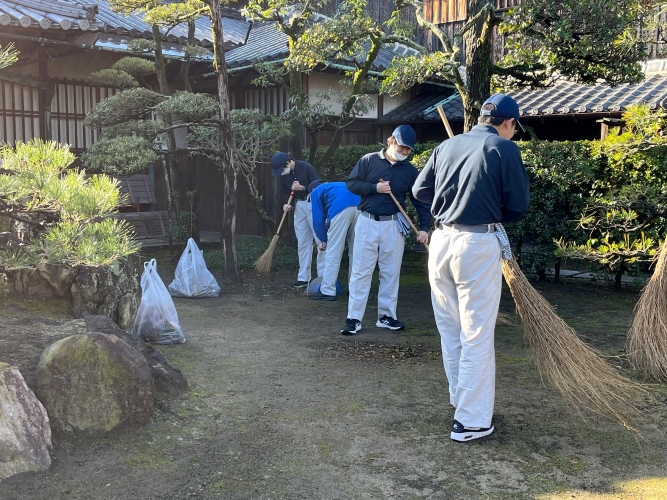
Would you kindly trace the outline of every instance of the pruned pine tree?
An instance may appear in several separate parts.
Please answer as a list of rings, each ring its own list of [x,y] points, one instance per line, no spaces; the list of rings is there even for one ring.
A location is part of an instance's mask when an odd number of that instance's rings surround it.
[[[627,43],[640,26],[647,3],[640,0],[523,0],[516,8],[502,16],[496,15],[493,4],[487,0],[468,0],[467,5],[467,21],[451,40],[443,29],[424,17],[424,0],[396,0],[396,8],[414,7],[419,25],[433,33],[442,45],[442,49],[420,56],[395,59],[385,73],[382,90],[391,94],[396,94],[423,80],[434,77],[442,78],[454,85],[461,96],[464,109],[464,129],[468,130],[475,125],[482,103],[491,93],[492,88],[533,87],[546,87],[563,78],[582,83],[594,83],[602,80],[610,84],[633,83],[643,79],[640,64],[646,53],[642,43]],[[491,56],[493,34],[496,29],[505,37],[505,56],[495,64]],[[460,54],[460,46],[464,46],[464,54]]]
[[[229,155],[228,144],[222,141],[223,133],[219,101],[212,96],[184,91],[177,92],[169,97],[137,85],[133,85],[95,105],[84,119],[84,126],[102,130],[98,141],[83,154],[81,159],[86,166],[96,171],[120,175],[127,175],[144,170],[147,164],[167,154],[182,153],[207,157],[223,169],[224,155]],[[264,160],[267,150],[277,141],[287,136],[289,132],[280,117],[266,116],[258,110],[235,110],[230,113],[236,160],[233,165],[235,180],[238,173],[246,180],[255,200],[255,208],[268,223],[276,223],[263,209],[254,173],[257,164]],[[164,134],[177,129],[188,130],[187,142],[172,151],[165,151],[162,146]],[[128,81],[135,77],[115,66],[113,71],[126,73],[117,78]],[[121,66],[132,68],[141,64],[127,60]],[[177,121],[167,122],[165,116],[174,117]],[[235,196],[231,199],[235,208],[236,200]]]
[[[19,53],[14,49],[14,45],[10,43],[10,44],[4,47],[0,45],[0,69],[6,68],[18,60]]]
[[[87,265],[92,266],[109,265],[119,259],[136,252],[139,247],[127,223],[109,217],[124,201],[119,189],[118,181],[106,175],[87,176],[83,170],[67,169],[76,158],[68,146],[33,138],[27,143],[17,142],[14,148],[6,145],[0,149],[0,217],[10,218],[14,222],[15,232],[0,248],[0,269],[6,271],[34,267],[44,262],[68,266]]]

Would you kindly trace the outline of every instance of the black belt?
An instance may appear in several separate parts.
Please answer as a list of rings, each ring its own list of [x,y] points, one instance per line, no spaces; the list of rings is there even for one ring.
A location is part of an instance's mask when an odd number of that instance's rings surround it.
[[[495,223],[490,224],[472,225],[457,224],[436,222],[436,228],[441,229],[445,228],[449,228],[459,232],[484,233],[491,233],[495,232]]]
[[[367,212],[363,211],[362,210],[361,215],[362,215],[373,220],[378,221],[382,221],[397,220],[398,218],[398,214],[383,216],[371,214]]]

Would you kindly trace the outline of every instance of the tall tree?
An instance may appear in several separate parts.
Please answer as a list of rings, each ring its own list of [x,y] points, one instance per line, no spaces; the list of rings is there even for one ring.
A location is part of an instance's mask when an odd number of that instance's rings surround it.
[[[464,128],[468,130],[475,125],[482,103],[489,96],[492,86],[509,88],[522,86],[537,87],[547,86],[562,78],[582,83],[592,83],[603,80],[611,84],[637,82],[643,77],[639,63],[645,55],[643,44],[626,43],[638,28],[644,7],[642,0],[523,0],[518,7],[503,16],[496,15],[494,6],[486,0],[467,0],[468,19],[451,40],[443,29],[424,17],[424,2],[420,0],[396,0],[397,8],[414,7],[419,25],[431,31],[440,41],[442,48],[427,55],[395,59],[387,70],[382,91],[397,93],[425,79],[439,77],[451,82],[461,95],[464,111]],[[491,57],[494,29],[505,37],[505,56],[495,64]],[[462,58],[460,53],[461,45],[465,50]]]

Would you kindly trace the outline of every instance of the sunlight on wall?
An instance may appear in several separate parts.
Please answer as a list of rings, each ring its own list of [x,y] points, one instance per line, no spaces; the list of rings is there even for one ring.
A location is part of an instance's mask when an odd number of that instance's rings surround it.
[[[541,495],[537,498],[541,500],[563,500],[567,499],[588,500],[664,500],[667,496],[667,478],[659,477],[661,478],[646,478],[624,482],[617,485],[617,491],[612,493],[595,493],[575,490],[562,493]]]

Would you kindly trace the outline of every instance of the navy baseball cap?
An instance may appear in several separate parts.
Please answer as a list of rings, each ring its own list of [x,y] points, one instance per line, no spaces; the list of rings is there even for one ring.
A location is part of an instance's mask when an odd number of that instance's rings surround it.
[[[521,130],[525,132],[524,128],[520,122],[519,107],[516,101],[508,95],[502,94],[494,94],[485,101],[479,116],[494,116],[504,118],[510,118],[514,119]],[[484,109],[488,103],[489,104],[493,105],[494,109]]]
[[[290,159],[286,153],[282,152],[277,152],[272,156],[271,161],[271,165],[273,170],[272,172],[272,176],[280,176],[287,163]]]
[[[395,139],[397,144],[406,147],[413,149],[416,141],[416,132],[411,126],[407,125],[400,125],[393,131],[392,135]]]
[[[323,183],[321,180],[313,180],[308,186],[308,194],[312,193],[313,190]]]

